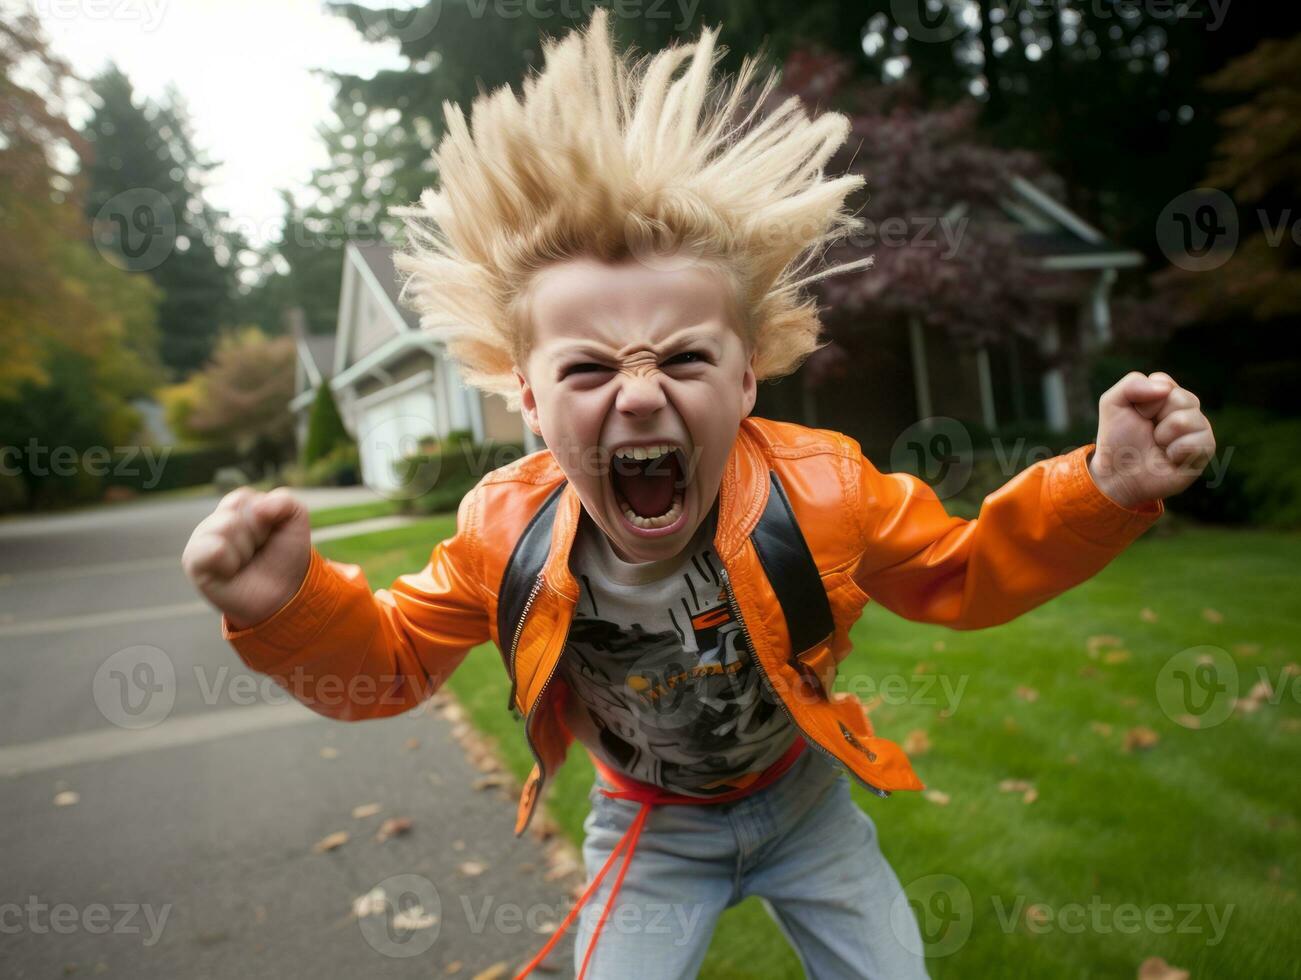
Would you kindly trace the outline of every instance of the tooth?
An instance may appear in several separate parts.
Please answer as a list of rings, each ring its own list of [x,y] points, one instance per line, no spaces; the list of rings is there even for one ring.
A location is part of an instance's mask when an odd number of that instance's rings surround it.
[[[635,447],[632,451],[634,458],[638,460],[644,460],[646,457],[645,449],[641,447]]]

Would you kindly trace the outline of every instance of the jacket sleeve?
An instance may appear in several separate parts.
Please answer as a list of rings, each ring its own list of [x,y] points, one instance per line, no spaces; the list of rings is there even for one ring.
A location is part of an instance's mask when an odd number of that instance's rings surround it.
[[[967,520],[948,515],[932,488],[909,473],[882,474],[858,451],[856,494],[850,494],[863,549],[852,576],[865,595],[907,619],[944,625],[956,629],[978,629],[1007,622],[1095,575],[1164,513],[1163,503],[1157,499],[1131,509],[1115,503],[1098,489],[1086,466],[1094,448],[1092,444],[1030,466],[984,499],[977,519]]]
[[[353,721],[393,716],[415,707],[433,694],[473,648],[490,638],[478,540],[481,504],[478,487],[464,497],[458,509],[456,535],[436,545],[428,563],[421,571],[400,576],[389,587],[373,594],[359,566],[325,559],[313,547],[306,577],[296,595],[269,619],[245,629],[234,631],[223,615],[222,633],[250,669],[266,674],[315,712],[338,720]]]

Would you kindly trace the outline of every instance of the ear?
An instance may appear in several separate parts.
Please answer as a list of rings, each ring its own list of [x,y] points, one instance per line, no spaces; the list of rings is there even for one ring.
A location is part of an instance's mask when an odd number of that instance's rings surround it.
[[[757,399],[757,378],[754,365],[757,352],[751,352],[743,378],[742,399],[743,412],[742,417],[748,417],[753,409]]]
[[[516,368],[512,371],[520,386],[521,398],[520,406],[522,415],[529,428],[536,436],[541,437],[542,435],[538,418],[536,402],[532,389],[523,373]]]

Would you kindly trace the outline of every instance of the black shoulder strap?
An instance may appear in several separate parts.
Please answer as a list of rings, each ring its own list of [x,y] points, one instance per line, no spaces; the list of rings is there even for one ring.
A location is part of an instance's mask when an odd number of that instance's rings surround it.
[[[835,629],[831,609],[819,573],[777,474],[770,471],[770,491],[765,509],[750,537],[780,604],[789,631],[791,660],[826,639]],[[531,593],[548,556],[555,513],[566,482],[562,481],[531,519],[512,551],[499,587],[497,616],[499,645],[513,684],[508,706],[514,707],[515,691],[514,666],[509,659],[512,642]]]
[[[770,491],[764,511],[750,537],[780,604],[789,631],[791,660],[823,641],[834,631],[834,622],[829,602],[819,572],[796,520],[776,471],[770,471]]]
[[[514,664],[510,662],[511,648],[516,629],[519,625],[530,595],[548,557],[553,524],[561,495],[567,482],[562,480],[534,514],[518,540],[506,565],[499,588],[497,618],[499,647],[512,684],[508,707],[513,707],[515,696]],[[487,514],[486,519],[491,520],[492,514]]]

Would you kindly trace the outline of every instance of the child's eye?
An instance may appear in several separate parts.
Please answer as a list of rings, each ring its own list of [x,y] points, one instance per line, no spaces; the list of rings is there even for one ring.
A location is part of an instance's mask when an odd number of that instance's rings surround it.
[[[667,365],[678,364],[700,363],[706,361],[702,352],[693,350],[683,352],[673,356],[663,363]],[[691,360],[683,360],[687,358]]]
[[[608,370],[605,366],[594,362],[585,362],[566,367],[562,373],[562,378],[568,377],[572,374],[577,374],[590,373]]]

